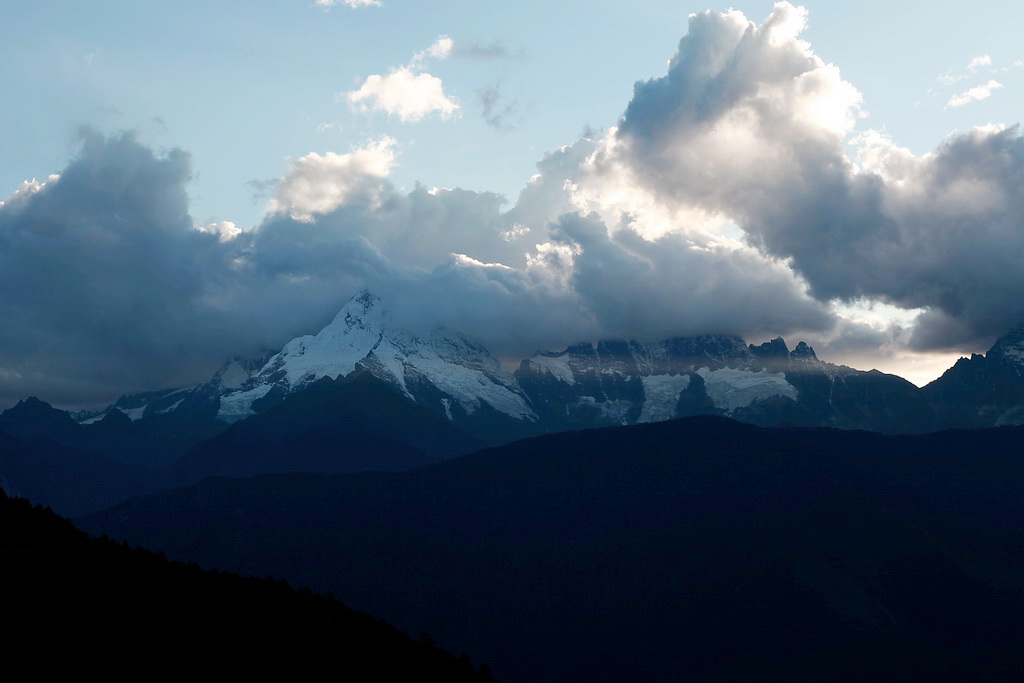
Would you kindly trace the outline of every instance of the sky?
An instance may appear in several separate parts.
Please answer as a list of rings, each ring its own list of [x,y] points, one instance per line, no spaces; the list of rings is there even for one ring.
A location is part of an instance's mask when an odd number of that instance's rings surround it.
[[[32,393],[65,407],[102,405],[122,393],[201,382],[227,358],[273,348],[325,324],[359,286],[382,293],[402,325],[447,325],[477,339],[505,361],[584,340],[622,336],[647,341],[692,334],[738,334],[750,341],[807,339],[823,359],[899,374],[922,385],[965,354],[985,351],[999,333],[1024,320],[1024,151],[1020,128],[1024,59],[1017,34],[1024,12],[1016,3],[737,3],[730,8],[686,1],[481,3],[465,1],[270,0],[241,3],[37,2],[4,12],[0,26],[7,97],[0,120],[0,407]]]

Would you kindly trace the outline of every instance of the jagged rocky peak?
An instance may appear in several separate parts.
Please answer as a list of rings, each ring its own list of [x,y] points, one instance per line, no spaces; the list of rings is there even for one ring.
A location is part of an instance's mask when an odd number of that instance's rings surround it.
[[[790,358],[795,361],[818,362],[816,355],[813,348],[803,341],[800,341],[790,354]]]
[[[790,351],[786,343],[782,337],[778,337],[758,345],[751,344],[748,348],[753,355],[764,358],[777,358],[784,359],[790,357]]]
[[[106,413],[102,418],[98,419],[96,423],[105,427],[123,427],[132,424],[132,420],[123,412],[117,408],[113,408]]]
[[[62,419],[71,420],[70,415],[64,411],[54,408],[51,404],[41,400],[34,396],[31,396],[19,401],[16,405],[6,410],[1,414],[8,419],[18,419],[31,420],[58,417]]]
[[[20,411],[39,411],[52,409],[52,406],[34,396],[30,396],[24,399],[19,400],[17,404],[9,410]]]

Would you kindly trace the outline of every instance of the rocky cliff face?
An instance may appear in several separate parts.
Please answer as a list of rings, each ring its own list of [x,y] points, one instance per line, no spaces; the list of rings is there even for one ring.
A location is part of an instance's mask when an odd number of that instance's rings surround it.
[[[939,378],[925,387],[924,391],[932,406],[941,427],[984,427],[1017,424],[1024,424],[1024,325],[1019,325],[998,339],[985,355],[974,354],[969,358],[962,358]]]

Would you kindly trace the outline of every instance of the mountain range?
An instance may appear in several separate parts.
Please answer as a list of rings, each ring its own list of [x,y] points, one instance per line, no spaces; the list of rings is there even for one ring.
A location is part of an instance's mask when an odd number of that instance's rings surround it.
[[[827,428],[762,428],[719,417],[699,416],[662,422],[544,435],[404,472],[332,474],[287,473],[244,478],[217,478],[135,499],[77,521],[83,528],[167,553],[172,558],[259,576],[270,574],[335,596],[412,633],[428,629],[445,648],[470,651],[489,663],[499,679],[515,682],[616,681],[1012,681],[1024,674],[1019,655],[1024,636],[1024,536],[1022,426],[895,436]]]
[[[1024,423],[1024,325],[1001,337],[986,355],[964,359],[923,389],[896,376],[824,362],[802,341],[791,349],[781,337],[757,345],[726,335],[677,338],[655,343],[610,340],[577,344],[559,352],[537,352],[511,372],[481,346],[450,328],[415,332],[394,319],[383,300],[362,289],[319,334],[296,338],[277,352],[250,359],[232,358],[203,385],[124,396],[103,411],[72,415],[31,397],[0,415],[0,437],[10,443],[0,462],[0,478],[7,489],[73,515],[97,509],[159,485],[183,485],[210,476],[242,476],[289,471],[330,472],[407,469],[544,433],[655,422],[694,415],[722,416],[761,426],[835,427],[893,434],[916,434],[957,427],[975,428]]]
[[[658,343],[607,340],[532,355],[511,372],[483,348],[451,329],[412,331],[391,316],[384,301],[363,290],[323,330],[256,359],[232,359],[203,385],[125,396],[103,411],[73,415],[30,397],[0,415],[0,487],[77,518],[79,526],[212,568],[280,578],[327,593],[411,632],[433,632],[442,646],[481,656],[509,681],[628,680],[1020,680],[1019,647],[1024,640],[1024,512],[1019,489],[1024,415],[1024,326],[1010,331],[985,355],[964,359],[924,389],[895,376],[830,364],[803,341],[791,349],[781,337],[758,345],[725,335],[669,339]],[[13,551],[23,585],[35,576],[51,583],[57,614],[100,612],[93,587],[136,573],[133,562],[79,566],[76,553],[108,552],[67,532],[55,555],[39,552],[27,531]],[[240,583],[215,580],[202,596],[216,613]],[[144,623],[129,593],[119,613],[132,623]],[[157,617],[181,611],[157,592]],[[45,614],[27,605],[22,612],[46,627]],[[454,667],[471,678],[479,673],[462,661]],[[272,628],[260,647],[275,647]],[[90,628],[76,616],[75,633]],[[164,561],[140,555],[144,566]]]
[[[924,389],[879,370],[863,371],[819,360],[812,348],[802,341],[791,350],[781,337],[755,346],[735,336],[713,335],[671,339],[655,343],[614,340],[576,344],[560,352],[538,352],[510,372],[484,348],[453,330],[440,328],[416,333],[390,317],[385,301],[361,289],[319,334],[295,338],[278,352],[251,359],[230,359],[208,382],[194,387],[126,396],[103,411],[78,415],[79,421],[92,422],[117,409],[134,420],[174,414],[213,415],[218,421],[233,423],[264,412],[323,378],[342,378],[361,371],[370,374],[403,396],[490,444],[561,430],[641,423],[700,414],[720,415],[759,425],[826,426],[894,433],[919,433],[952,427],[981,427],[1024,422],[1024,324],[998,340],[987,355],[964,359]]]

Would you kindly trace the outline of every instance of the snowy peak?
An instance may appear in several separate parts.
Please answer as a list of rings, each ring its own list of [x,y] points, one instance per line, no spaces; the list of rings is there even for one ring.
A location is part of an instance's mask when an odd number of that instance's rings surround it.
[[[294,339],[252,376],[221,396],[219,417],[227,421],[236,421],[254,413],[262,404],[273,402],[323,377],[337,378],[347,376],[361,368],[395,387],[409,399],[442,412],[450,419],[474,414],[485,404],[496,411],[518,420],[534,420],[536,416],[516,380],[482,347],[457,334],[438,329],[423,333],[416,333],[392,322],[381,298],[364,289],[359,291],[319,333]]]

